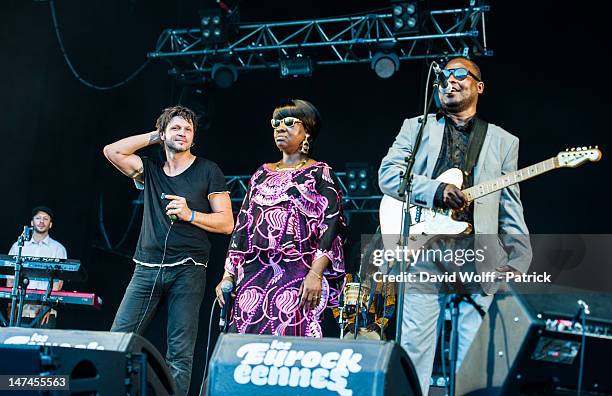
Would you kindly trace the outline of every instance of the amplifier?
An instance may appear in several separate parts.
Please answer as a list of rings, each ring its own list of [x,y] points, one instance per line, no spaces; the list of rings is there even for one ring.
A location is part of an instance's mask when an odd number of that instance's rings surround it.
[[[403,349],[393,342],[373,341],[351,341],[329,338],[317,339],[297,337],[283,337],[229,334],[221,334],[211,358],[207,387],[207,396],[256,394],[257,396],[274,395],[317,395],[364,396],[383,395],[404,396],[421,395],[417,377],[411,362]]]
[[[70,375],[70,394],[85,395],[113,396],[126,394],[137,395],[142,394],[142,388],[146,386],[148,395],[171,395],[176,393],[174,382],[162,356],[152,344],[142,337],[133,333],[119,333],[92,331],[35,329],[11,327],[0,329],[0,374],[38,374],[45,372],[55,375]],[[146,378],[142,375],[146,369]]]
[[[612,395],[612,379],[608,363],[612,353],[612,300],[609,295],[572,290],[561,294],[537,295],[521,294],[497,295],[464,360],[457,376],[457,395],[481,395],[558,395],[575,394],[578,381],[583,328],[579,320],[575,321],[578,308],[577,301],[584,300],[590,307],[591,315],[587,317],[585,332],[585,352],[582,388],[585,394]]]

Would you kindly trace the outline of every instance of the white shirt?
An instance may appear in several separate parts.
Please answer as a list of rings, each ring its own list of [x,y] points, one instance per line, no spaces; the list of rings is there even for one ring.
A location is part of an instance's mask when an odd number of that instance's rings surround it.
[[[41,257],[67,259],[67,251],[63,245],[47,235],[43,240],[36,242],[33,237],[30,241],[26,241],[22,250],[22,256]],[[36,305],[24,304],[23,317],[31,318],[35,317],[40,306]],[[48,280],[37,280],[31,279],[27,289],[39,289],[46,290],[48,284]],[[18,255],[18,246],[16,241],[12,246],[8,254],[11,255]],[[56,310],[51,310],[51,314],[56,314]]]
[[[45,238],[38,242],[33,239],[25,242],[22,252],[23,256],[41,257],[65,259],[67,258],[67,253],[65,247],[60,243],[53,239],[48,234]],[[8,254],[11,255],[17,255],[18,251],[17,241],[12,246]]]

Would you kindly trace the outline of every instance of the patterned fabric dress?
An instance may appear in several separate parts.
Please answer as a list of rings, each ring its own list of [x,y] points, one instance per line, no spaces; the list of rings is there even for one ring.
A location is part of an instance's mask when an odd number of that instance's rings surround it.
[[[237,288],[230,326],[233,332],[243,333],[322,337],[320,322],[324,308],[338,307],[338,299],[344,284],[345,270],[343,248],[345,223],[342,211],[342,199],[338,180],[327,163],[319,162],[296,170],[274,171],[262,166],[252,175],[247,193],[238,216],[225,264],[225,269],[236,277]],[[321,301],[315,309],[299,308],[298,291],[313,262],[324,254],[331,261],[323,275]]]

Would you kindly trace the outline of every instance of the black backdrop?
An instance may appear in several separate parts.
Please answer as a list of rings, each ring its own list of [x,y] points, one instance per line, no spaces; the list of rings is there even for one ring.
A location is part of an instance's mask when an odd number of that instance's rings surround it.
[[[120,253],[104,251],[98,224],[98,201],[103,196],[106,227],[112,243],[116,243],[126,228],[137,193],[128,179],[119,175],[103,158],[102,145],[128,135],[152,130],[160,109],[178,102],[181,93],[167,74],[168,65],[156,60],[128,85],[111,91],[95,91],[79,83],[65,64],[54,34],[49,4],[45,1],[7,0],[0,3],[0,88],[0,112],[3,146],[0,163],[4,207],[0,232],[0,246],[7,251],[36,204],[47,204],[57,213],[52,235],[66,246],[70,257],[82,260],[90,275],[86,284],[67,284],[68,289],[95,291],[105,298],[102,312],[71,309],[62,311],[60,327],[103,330],[109,327],[133,268],[130,258],[140,224],[130,234]],[[604,153],[603,161],[573,170],[563,169],[524,183],[521,188],[527,223],[532,233],[609,233],[610,212],[604,205],[609,194],[609,113],[612,102],[608,87],[609,39],[603,6],[595,0],[554,7],[551,2],[522,2],[494,1],[487,25],[489,44],[496,56],[479,60],[486,85],[478,113],[521,138],[519,167],[548,158],[568,146],[600,145]],[[260,163],[278,160],[268,121],[274,105],[286,97],[312,100],[324,117],[324,128],[317,146],[317,156],[341,171],[347,161],[368,161],[376,166],[395,137],[404,117],[416,115],[421,105],[425,71],[423,62],[403,63],[399,73],[387,80],[378,79],[367,65],[320,67],[309,79],[281,80],[276,70],[243,74],[230,90],[208,90],[210,128],[197,131],[195,152],[218,163],[226,174],[250,174]],[[214,1],[164,1],[122,0],[93,1],[57,0],[57,14],[68,54],[83,78],[104,85],[124,79],[143,62],[163,28],[197,26],[197,10]],[[256,21],[339,15],[386,6],[385,1],[242,1],[242,20]],[[194,370],[194,385],[199,383],[213,291],[220,273],[228,237],[215,236],[205,300],[200,319],[201,327]],[[162,350],[165,333],[161,324],[151,326],[147,334]],[[372,232],[373,223],[355,218],[353,232]]]

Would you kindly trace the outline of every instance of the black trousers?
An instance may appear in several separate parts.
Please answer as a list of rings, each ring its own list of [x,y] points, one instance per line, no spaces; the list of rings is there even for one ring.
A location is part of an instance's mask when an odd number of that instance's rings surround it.
[[[137,265],[114,320],[111,331],[122,332],[135,332],[141,335],[150,323],[161,303],[166,301],[168,308],[167,339],[167,348],[166,361],[177,385],[178,395],[187,395],[190,383],[195,345],[198,331],[199,311],[204,295],[206,276],[206,267],[191,264],[168,267],[150,267]]]

